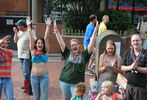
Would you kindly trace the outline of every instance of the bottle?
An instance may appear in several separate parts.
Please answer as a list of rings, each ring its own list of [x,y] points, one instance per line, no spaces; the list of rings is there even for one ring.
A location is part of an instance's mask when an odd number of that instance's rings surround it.
[[[88,93],[88,100],[91,100],[92,92],[90,90]]]

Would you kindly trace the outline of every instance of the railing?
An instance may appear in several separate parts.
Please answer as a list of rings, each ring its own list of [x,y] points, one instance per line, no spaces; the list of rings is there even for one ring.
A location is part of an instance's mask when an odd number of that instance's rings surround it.
[[[62,35],[65,36],[74,36],[78,37],[76,36],[83,37],[85,35],[85,31],[83,30],[72,30],[74,29],[70,30],[67,30],[63,29],[62,31]],[[121,31],[119,31],[115,32],[120,36],[126,36],[132,34],[134,34],[135,30],[134,32],[134,29],[129,29],[131,30],[127,30],[123,32]]]
[[[73,29],[71,30],[67,30],[63,29],[62,31],[62,35],[67,36],[84,36],[85,32],[84,34],[84,30],[73,30]]]

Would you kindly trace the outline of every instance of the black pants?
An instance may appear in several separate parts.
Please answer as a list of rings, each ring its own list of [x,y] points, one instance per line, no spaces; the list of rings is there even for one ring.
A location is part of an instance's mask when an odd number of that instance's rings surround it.
[[[126,100],[147,100],[147,88],[143,87],[138,87],[131,85],[128,84],[126,90]]]

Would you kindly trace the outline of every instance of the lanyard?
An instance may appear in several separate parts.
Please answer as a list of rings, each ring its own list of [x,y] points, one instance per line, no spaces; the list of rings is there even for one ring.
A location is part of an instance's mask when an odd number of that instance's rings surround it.
[[[76,95],[74,99],[75,100],[76,100]],[[83,100],[83,95],[81,99],[82,100]]]
[[[144,52],[144,48],[141,48],[141,49],[138,56],[137,55],[135,60],[135,53],[133,48],[132,47],[131,54],[131,58],[133,59],[133,63],[136,59],[137,63]],[[138,73],[137,70],[131,70],[132,73],[135,73],[133,72]]]
[[[135,60],[135,53],[133,48],[132,51],[131,57],[133,60],[133,61],[137,60],[138,61],[140,57],[141,57],[144,52],[144,49],[141,48],[141,49],[138,56],[137,55]]]

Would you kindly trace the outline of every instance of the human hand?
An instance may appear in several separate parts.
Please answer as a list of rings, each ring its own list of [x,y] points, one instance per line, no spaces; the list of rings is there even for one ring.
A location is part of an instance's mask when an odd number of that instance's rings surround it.
[[[50,26],[51,22],[51,20],[49,16],[45,21],[46,25],[49,26]]]
[[[31,23],[31,19],[30,16],[27,16],[26,21],[27,26],[30,26],[32,22]]]
[[[135,59],[134,64],[133,62],[130,66],[131,70],[134,69],[136,69],[137,65],[137,61]]]
[[[0,43],[8,43],[10,38],[12,37],[9,35],[6,36],[2,39],[1,39]]]
[[[13,30],[15,34],[18,33],[19,30],[15,27],[13,27]]]

